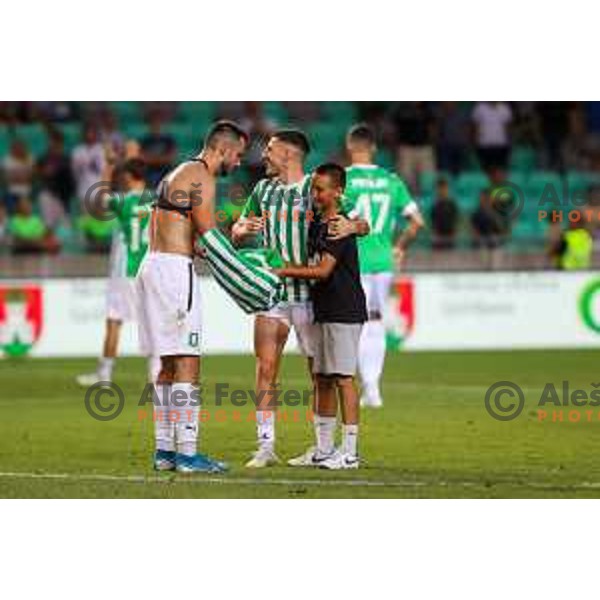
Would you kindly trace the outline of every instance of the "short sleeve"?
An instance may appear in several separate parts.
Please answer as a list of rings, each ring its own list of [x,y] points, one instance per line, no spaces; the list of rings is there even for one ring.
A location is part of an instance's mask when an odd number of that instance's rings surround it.
[[[260,216],[261,212],[260,201],[259,199],[261,194],[264,190],[264,188],[267,184],[266,180],[260,180],[255,186],[252,192],[248,198],[242,210],[241,214],[241,218],[246,218],[252,216]]]
[[[403,217],[408,218],[420,212],[417,204],[412,197],[408,188],[402,179],[397,176],[393,176],[393,199],[395,211],[403,216]]]
[[[323,241],[321,251],[332,255],[338,262],[346,250],[348,245],[352,243],[352,237],[348,237],[342,239],[336,240],[332,240],[326,237]]]

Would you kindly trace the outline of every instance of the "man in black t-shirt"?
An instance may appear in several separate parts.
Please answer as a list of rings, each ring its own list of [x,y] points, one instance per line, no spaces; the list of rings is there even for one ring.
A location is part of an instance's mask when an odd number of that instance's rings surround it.
[[[311,224],[309,231],[309,266],[288,265],[275,271],[279,276],[314,280],[311,293],[315,318],[315,350],[313,370],[316,380],[315,430],[317,442],[316,448],[287,463],[292,466],[319,466],[330,469],[356,469],[359,465],[357,447],[359,400],[354,380],[357,365],[359,340],[363,324],[367,319],[365,295],[361,285],[356,240],[354,236],[334,240],[328,237],[328,223],[339,215],[339,203],[345,188],[346,178],[345,170],[337,164],[328,163],[316,168],[310,189],[320,214]],[[334,445],[338,398],[339,394],[343,427],[342,446],[338,451]]]

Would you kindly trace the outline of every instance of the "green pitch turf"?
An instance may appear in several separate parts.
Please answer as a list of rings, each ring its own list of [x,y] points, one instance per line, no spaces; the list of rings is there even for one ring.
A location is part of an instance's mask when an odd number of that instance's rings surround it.
[[[95,368],[92,360],[54,360],[28,359],[0,361],[0,497],[164,498],[177,497],[219,498],[224,497],[272,498],[483,497],[505,498],[600,497],[600,407],[579,409],[593,411],[593,421],[568,422],[566,411],[563,422],[538,422],[537,403],[545,383],[554,382],[559,389],[563,380],[589,392],[598,379],[598,353],[594,351],[546,352],[512,352],[486,353],[425,353],[389,355],[386,366],[384,390],[386,405],[382,410],[364,410],[360,436],[364,467],[357,471],[330,472],[281,466],[253,473],[242,466],[255,446],[255,424],[247,419],[252,407],[236,408],[226,401],[218,414],[212,393],[215,383],[229,383],[232,388],[251,389],[254,367],[253,357],[207,357],[204,362],[204,410],[209,411],[208,420],[202,427],[202,450],[229,462],[232,468],[226,476],[180,476],[156,475],[151,471],[152,422],[140,419],[138,401],[144,382],[144,361],[126,358],[118,362],[114,379],[125,391],[126,403],[123,413],[113,422],[93,421],[84,408],[84,392],[74,382],[75,375]],[[515,381],[525,390],[526,406],[520,417],[508,423],[491,419],[484,406],[484,395],[489,386],[499,380]],[[283,460],[302,452],[312,440],[311,424],[304,419],[304,409],[286,408],[289,420],[278,425],[278,451]],[[304,362],[297,356],[286,356],[281,379],[283,389],[308,389]]]

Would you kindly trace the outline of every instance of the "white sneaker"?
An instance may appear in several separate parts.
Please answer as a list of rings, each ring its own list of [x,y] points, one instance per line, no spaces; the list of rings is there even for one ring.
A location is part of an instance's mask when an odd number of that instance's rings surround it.
[[[103,381],[100,377],[98,373],[92,373],[88,374],[77,375],[76,380],[77,384],[83,387],[88,387],[93,385],[101,381]]]
[[[357,469],[359,468],[360,460],[358,456],[348,454],[344,454],[337,450],[331,455],[318,463],[320,468],[332,470],[342,470]]]
[[[312,446],[304,453],[287,461],[288,466],[297,467],[302,467],[317,466],[318,463],[315,460],[317,450],[316,446]]]
[[[251,460],[246,463],[246,468],[263,468],[275,465],[275,464],[279,463],[279,459],[275,453],[273,449],[267,448],[260,448],[253,456]]]

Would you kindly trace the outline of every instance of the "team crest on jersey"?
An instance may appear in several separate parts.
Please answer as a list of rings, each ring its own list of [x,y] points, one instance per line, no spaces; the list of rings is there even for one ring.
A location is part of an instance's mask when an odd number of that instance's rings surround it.
[[[43,327],[43,300],[42,289],[37,286],[0,286],[0,351],[9,356],[22,356],[27,354],[39,338]]]
[[[408,278],[399,278],[393,284],[392,291],[384,318],[384,322],[386,330],[386,340],[388,348],[393,349],[401,349],[412,332],[414,327],[415,317],[414,281]]]

